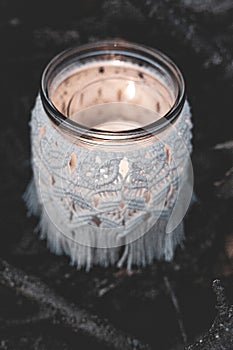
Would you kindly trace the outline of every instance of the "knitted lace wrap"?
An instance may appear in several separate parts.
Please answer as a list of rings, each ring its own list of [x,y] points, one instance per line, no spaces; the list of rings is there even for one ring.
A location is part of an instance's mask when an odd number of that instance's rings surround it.
[[[170,216],[175,204],[179,188],[185,180],[187,157],[191,150],[191,115],[187,101],[180,115],[172,127],[167,128],[156,142],[126,150],[117,149],[113,151],[107,146],[90,148],[81,146],[64,137],[63,133],[56,129],[44,111],[40,97],[38,97],[31,117],[31,136],[33,179],[28,187],[25,197],[30,213],[40,216],[40,224],[41,238],[46,238],[50,249],[57,254],[65,253],[71,257],[71,261],[79,268],[84,267],[88,270],[94,264],[107,265],[117,263],[118,267],[126,263],[128,270],[133,265],[145,265],[152,262],[154,258],[171,260],[176,246],[183,240],[183,227],[182,223],[171,232],[167,234],[166,227]]]

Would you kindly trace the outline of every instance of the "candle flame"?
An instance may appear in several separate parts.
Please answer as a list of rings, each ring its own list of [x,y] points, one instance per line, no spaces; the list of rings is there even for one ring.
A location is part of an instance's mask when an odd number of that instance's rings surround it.
[[[125,91],[127,96],[129,99],[133,99],[135,96],[136,91],[135,87],[135,83],[133,81],[129,81],[128,84],[128,85]]]

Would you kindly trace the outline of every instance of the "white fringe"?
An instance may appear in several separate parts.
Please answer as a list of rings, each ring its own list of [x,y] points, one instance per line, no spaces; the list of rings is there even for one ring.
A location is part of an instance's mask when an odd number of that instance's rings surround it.
[[[41,212],[41,206],[39,203],[38,196],[35,184],[34,179],[32,178],[28,185],[24,194],[23,195],[23,200],[25,201],[27,208],[27,213],[28,217],[33,216],[31,215],[38,216],[39,216]]]
[[[100,265],[106,267],[110,265],[116,265],[121,269],[124,265],[129,272],[133,267],[143,267],[152,263],[154,259],[170,261],[173,259],[174,251],[177,246],[181,244],[184,238],[182,222],[172,233],[166,233],[167,217],[160,218],[152,228],[145,234],[137,240],[125,245],[123,252],[120,257],[121,247],[109,248],[94,248],[90,246],[80,244],[71,239],[70,234],[65,235],[64,233],[60,232],[51,220],[44,207],[40,204],[35,185],[32,179],[23,197],[28,209],[28,215],[35,215],[40,217],[39,226],[41,239],[47,239],[47,246],[52,252],[58,255],[65,254],[71,258],[71,264],[76,265],[78,269],[84,268],[88,271],[95,265]],[[84,233],[89,241],[89,245],[93,245],[93,239],[98,239],[97,236],[92,234],[92,227],[90,226]],[[108,239],[112,236],[106,234],[106,236],[101,236],[101,239]],[[84,228],[78,228],[76,231]]]

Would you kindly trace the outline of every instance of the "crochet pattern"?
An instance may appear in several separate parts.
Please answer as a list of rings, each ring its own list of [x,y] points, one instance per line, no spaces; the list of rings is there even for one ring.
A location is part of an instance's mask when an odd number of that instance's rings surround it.
[[[174,207],[179,189],[186,180],[187,159],[191,149],[191,115],[187,101],[177,121],[158,135],[154,136],[157,142],[145,143],[135,142],[132,146],[125,149],[121,147],[111,148],[108,143],[101,146],[86,146],[81,143],[67,137],[62,130],[54,126],[44,111],[40,97],[38,97],[31,118],[31,134],[33,178],[25,194],[25,199],[30,213],[39,216],[40,220],[39,226],[42,238],[46,238],[50,249],[57,254],[65,253],[71,257],[71,262],[79,268],[84,267],[88,270],[95,264],[106,266],[117,263],[120,268],[125,263],[128,269],[133,265],[145,265],[152,262],[154,258],[160,259],[171,260],[176,246],[181,243],[184,235],[182,222],[171,233],[166,233],[166,227]]]

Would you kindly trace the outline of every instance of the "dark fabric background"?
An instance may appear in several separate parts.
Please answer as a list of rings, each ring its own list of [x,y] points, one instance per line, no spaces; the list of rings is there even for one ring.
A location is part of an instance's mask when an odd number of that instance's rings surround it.
[[[184,349],[185,345],[193,343],[202,334],[207,333],[205,343],[196,343],[191,349],[233,349],[232,319],[229,312],[222,319],[229,327],[217,326],[220,333],[208,333],[216,314],[215,297],[211,287],[213,279],[220,278],[229,304],[233,301],[233,252],[232,207],[233,185],[232,117],[233,103],[232,94],[233,72],[232,58],[233,36],[233,4],[231,0],[176,0],[128,0],[38,1],[0,0],[0,101],[1,107],[0,150],[1,154],[0,211],[1,215],[0,258],[25,273],[36,277],[69,303],[74,303],[112,324],[118,329],[149,344],[152,350],[173,350]],[[188,97],[192,107],[194,130],[193,144],[194,148],[192,159],[194,168],[196,201],[185,220],[187,238],[183,249],[178,249],[174,262],[168,264],[155,262],[152,266],[136,272],[131,276],[114,268],[107,269],[96,267],[88,274],[70,266],[68,258],[55,256],[47,250],[46,243],[39,240],[38,235],[33,233],[37,221],[33,218],[27,218],[22,196],[31,175],[29,133],[28,123],[43,69],[51,58],[65,48],[97,40],[117,37],[159,48],[176,62],[185,76]],[[65,322],[57,324],[48,316],[38,317],[38,304],[20,292],[13,284],[1,277],[0,282],[0,349],[26,350],[31,349],[47,350],[60,349],[105,349],[108,344],[98,344],[94,338],[90,340],[88,335],[73,332]],[[132,349],[137,349],[137,342],[132,343]]]

